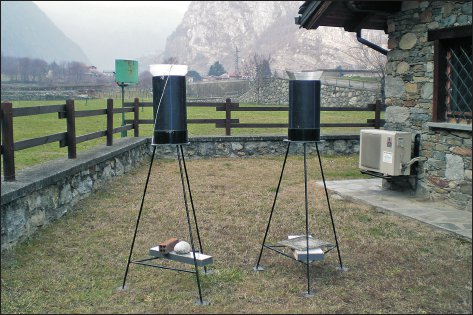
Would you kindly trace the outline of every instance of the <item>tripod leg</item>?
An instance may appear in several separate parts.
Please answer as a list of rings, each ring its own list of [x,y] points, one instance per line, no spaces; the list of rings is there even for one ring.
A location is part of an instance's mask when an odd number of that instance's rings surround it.
[[[139,212],[136,223],[135,228],[134,234],[131,246],[126,269],[122,286],[122,290],[124,290],[127,276],[129,269],[129,267],[133,250],[136,237],[139,223],[143,208],[146,192],[149,181],[151,171],[154,159],[156,148],[156,146],[154,146],[152,155],[149,169],[146,181],[141,204]]]
[[[187,188],[189,193],[189,197],[195,225],[199,247],[199,252],[204,253],[201,240],[196,216],[195,209],[192,196],[189,179],[185,161],[182,145],[179,145],[182,158],[183,166],[187,184]],[[208,267],[204,266],[204,274],[208,273],[207,272],[207,268]]]
[[[184,177],[182,165],[181,160],[181,156],[179,150],[179,145],[176,146],[179,164],[182,187],[185,205],[189,234],[192,249],[196,278],[198,287],[199,297],[199,304],[202,305],[208,304],[202,300],[202,297],[201,288],[199,274],[195,253],[195,249],[193,237],[192,232],[192,226],[191,226],[189,210],[188,206],[186,190],[185,191]]]
[[[316,142],[316,147],[320,168],[323,182],[329,211],[333,230],[335,238],[336,246],[337,249],[340,266],[340,270],[345,270],[343,266],[340,252],[339,247],[338,240],[335,227],[334,221],[331,209],[328,192],[327,189],[321,160],[319,151],[317,143]]]
[[[260,266],[259,265],[267,235],[269,230],[270,224],[275,207],[276,202],[281,183],[283,176],[284,170],[288,155],[290,147],[291,142],[288,142],[288,144],[283,164],[278,184],[270,215],[265,233],[260,252],[256,265],[254,268],[255,271],[260,271],[265,270]]]
[[[304,161],[304,172],[305,194],[305,211],[306,223],[305,221],[306,227],[306,262],[307,284],[307,292],[305,292],[305,296],[308,297],[313,296],[310,291],[310,279],[309,256],[309,230],[308,226],[309,226],[308,203],[308,184],[307,173],[306,144],[304,141],[303,145]]]

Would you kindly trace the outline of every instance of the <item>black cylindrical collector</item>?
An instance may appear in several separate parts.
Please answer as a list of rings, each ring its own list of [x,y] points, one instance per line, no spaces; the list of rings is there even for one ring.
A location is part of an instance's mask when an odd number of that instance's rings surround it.
[[[156,120],[152,145],[159,144],[182,144],[188,142],[187,120],[186,107],[186,93],[185,76],[155,76],[152,78],[153,92],[153,116]]]
[[[320,94],[321,82],[318,80],[289,80],[289,119],[288,140],[295,141],[320,141]]]

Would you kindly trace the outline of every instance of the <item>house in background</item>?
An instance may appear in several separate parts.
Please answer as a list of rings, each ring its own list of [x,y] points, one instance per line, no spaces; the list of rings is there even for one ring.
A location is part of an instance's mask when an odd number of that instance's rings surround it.
[[[420,136],[420,154],[425,160],[420,162],[416,194],[434,200],[445,200],[461,209],[472,211],[472,62],[472,1],[306,1],[301,6],[295,23],[310,31],[322,26],[342,27],[349,32],[356,32],[359,41],[378,51],[387,55],[386,74],[386,108],[384,130],[407,131]],[[362,29],[384,30],[388,37],[388,51],[362,38]],[[392,181],[383,180],[385,186],[394,186]]]

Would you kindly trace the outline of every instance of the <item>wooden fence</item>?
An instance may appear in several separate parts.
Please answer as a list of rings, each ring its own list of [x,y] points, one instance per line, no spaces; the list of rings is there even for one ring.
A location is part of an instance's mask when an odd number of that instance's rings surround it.
[[[125,102],[123,108],[114,108],[112,99],[107,99],[107,109],[75,111],[74,100],[67,100],[65,104],[27,107],[21,108],[12,108],[12,103],[2,103],[0,116],[2,140],[1,151],[3,163],[4,181],[15,181],[15,163],[14,152],[25,149],[54,142],[59,142],[60,147],[67,147],[69,160],[77,157],[76,147],[78,143],[106,136],[106,146],[113,146],[113,134],[124,131],[133,129],[135,138],[139,136],[139,124],[155,124],[153,119],[139,119],[140,107],[153,107],[153,102],[144,102],[140,103],[138,98],[134,98],[134,102]],[[288,106],[266,106],[240,107],[238,103],[233,103],[228,97],[224,103],[191,102],[186,103],[187,107],[215,107],[216,111],[225,111],[225,119],[188,119],[187,122],[193,124],[205,124],[214,123],[216,128],[225,128],[225,134],[230,137],[232,128],[281,128],[288,127],[288,124],[278,123],[240,123],[239,119],[232,119],[232,112],[243,111],[288,111]],[[58,113],[58,119],[66,119],[66,132],[59,133],[13,142],[13,117],[28,116],[48,113]],[[319,127],[373,127],[378,129],[384,125],[384,121],[381,117],[381,113],[384,109],[384,105],[379,100],[374,104],[370,104],[366,107],[321,107],[321,111],[374,111],[374,119],[368,119],[366,123],[322,123]],[[94,116],[106,115],[107,125],[106,129],[83,135],[76,136],[75,118]],[[134,112],[133,120],[125,120],[124,126],[113,128],[113,114]]]

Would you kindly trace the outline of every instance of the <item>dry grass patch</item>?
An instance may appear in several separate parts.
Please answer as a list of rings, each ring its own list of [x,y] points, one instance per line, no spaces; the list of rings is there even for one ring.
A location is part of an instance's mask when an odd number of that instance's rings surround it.
[[[33,238],[2,257],[1,313],[471,313],[471,244],[427,225],[389,213],[378,212],[371,208],[341,200],[331,199],[343,263],[350,269],[345,273],[337,272],[338,258],[335,250],[327,254],[325,261],[311,264],[313,298],[304,298],[301,294],[306,288],[306,267],[268,250],[264,251],[261,263],[266,269],[260,273],[253,272],[264,234],[282,164],[282,158],[209,159],[186,161],[204,250],[214,257],[213,274],[201,276],[204,299],[213,303],[205,307],[193,305],[198,296],[194,275],[135,265],[131,265],[127,281],[129,289],[123,292],[116,291],[122,282],[148,168],[144,165],[109,184],[75,206],[74,211],[37,233]],[[149,248],[170,237],[189,240],[177,160],[155,160],[134,251],[134,258],[146,258]],[[290,156],[288,161],[269,235],[269,242],[276,242],[292,234],[305,232],[303,166],[301,157]],[[314,183],[320,180],[317,160],[312,156],[309,161],[310,177],[310,232],[325,240],[334,241],[323,191]],[[344,157],[324,157],[323,162],[329,180],[335,175],[353,172],[353,161]],[[183,267],[174,262],[163,262],[172,267]]]

